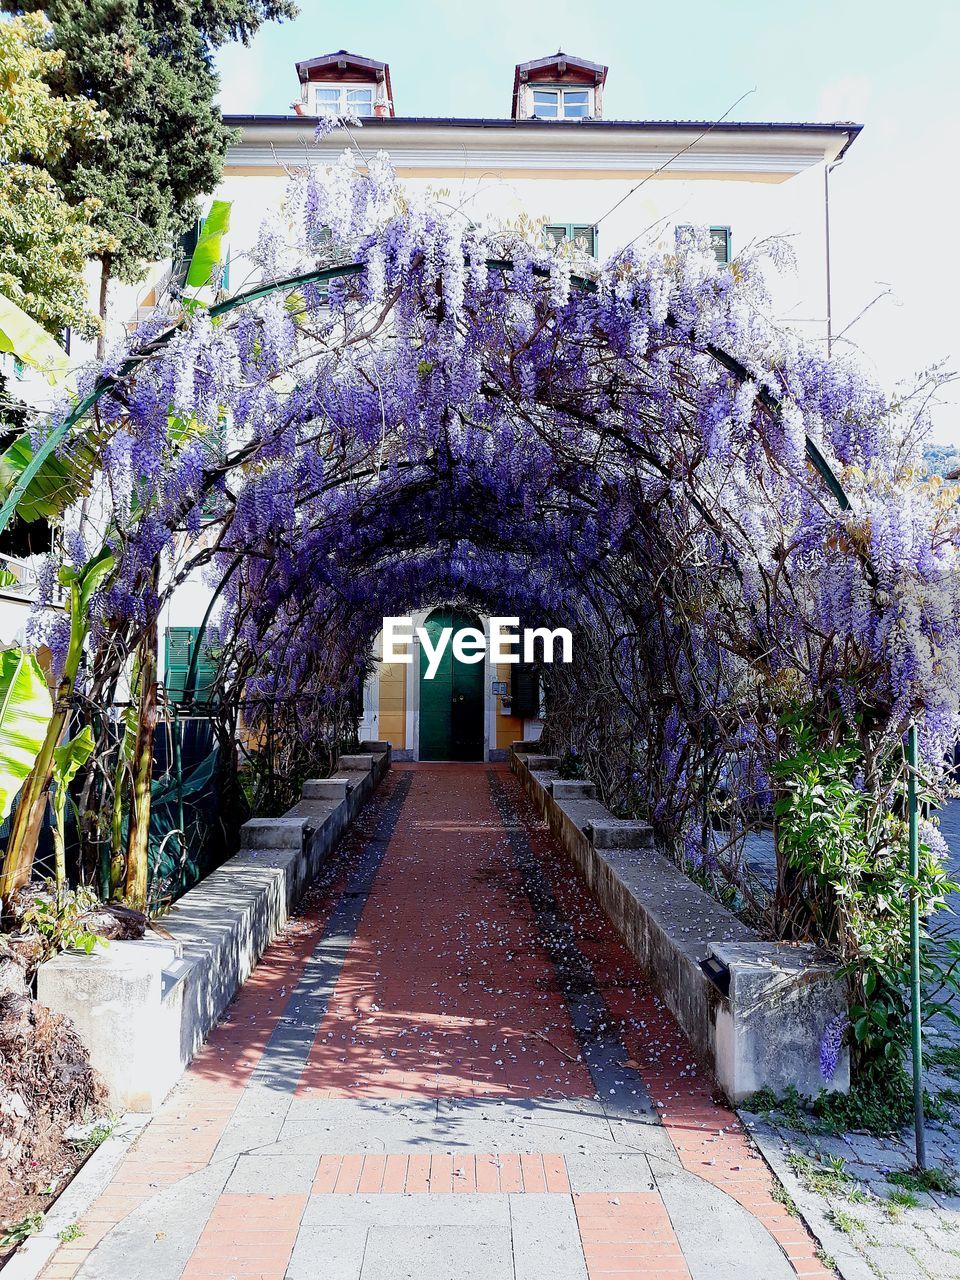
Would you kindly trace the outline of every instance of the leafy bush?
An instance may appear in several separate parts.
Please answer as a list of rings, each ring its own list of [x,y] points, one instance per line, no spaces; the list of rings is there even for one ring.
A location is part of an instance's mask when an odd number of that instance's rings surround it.
[[[915,885],[909,873],[905,767],[900,746],[869,763],[858,741],[849,735],[825,748],[822,725],[817,732],[804,715],[794,712],[783,719],[790,754],[773,769],[780,791],[775,807],[778,852],[784,867],[780,889],[780,921],[786,936],[821,943],[838,955],[850,989],[849,1038],[855,1064],[863,1072],[871,1063],[883,1063],[883,1090],[894,1101],[909,1039],[909,917],[911,894],[916,889],[922,918],[938,910],[955,888],[944,867],[945,846],[934,824],[922,823],[919,876]],[[954,1010],[938,997],[944,987],[955,990],[956,941],[926,935],[922,943],[924,1018],[938,1012],[957,1021]],[[875,1092],[880,1081],[868,1072],[862,1080],[864,1090]]]
[[[83,924],[83,917],[98,905],[98,898],[89,888],[81,887],[58,894],[52,891],[37,896],[24,913],[22,919],[23,927],[35,931],[43,941],[45,959],[65,949],[73,948],[81,949],[90,955],[99,938]]]
[[[573,780],[581,780],[587,777],[583,761],[574,748],[568,748],[559,759],[557,769],[558,776],[562,779]]]
[[[24,1217],[0,1231],[0,1247],[17,1246],[30,1237],[42,1230],[44,1220],[43,1213],[35,1212]]]

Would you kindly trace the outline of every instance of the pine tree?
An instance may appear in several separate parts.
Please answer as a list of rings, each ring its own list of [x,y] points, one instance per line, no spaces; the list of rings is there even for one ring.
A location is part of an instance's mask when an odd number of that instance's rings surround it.
[[[60,95],[88,97],[106,113],[109,136],[91,140],[55,172],[62,190],[72,204],[94,197],[101,202],[100,224],[111,244],[98,253],[101,265],[99,313],[105,319],[110,278],[131,282],[142,278],[146,264],[169,255],[174,241],[198,216],[198,197],[213,190],[218,183],[230,134],[215,103],[218,81],[212,58],[217,47],[229,39],[248,41],[264,21],[294,16],[294,0],[0,0],[5,11],[43,10],[53,25],[56,43],[66,56],[52,82]]]

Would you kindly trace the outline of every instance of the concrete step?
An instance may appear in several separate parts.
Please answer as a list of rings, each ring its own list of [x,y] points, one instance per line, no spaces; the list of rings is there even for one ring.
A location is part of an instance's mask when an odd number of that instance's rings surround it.
[[[649,824],[636,820],[611,818],[607,819],[594,819],[587,825],[585,832],[595,849],[624,848],[636,849],[653,847],[653,831]]]
[[[549,788],[555,799],[559,800],[568,799],[596,799],[597,795],[596,785],[590,781],[570,779],[555,779],[550,783]]]
[[[373,767],[373,753],[342,755],[337,761],[336,772],[347,771],[367,771]]]
[[[346,797],[353,788],[353,782],[347,778],[307,779],[303,784],[302,795],[303,800],[327,800],[337,804]]]
[[[540,755],[527,755],[522,757],[523,761],[530,770],[539,771],[550,771],[555,770],[558,766],[559,760],[556,756]]]

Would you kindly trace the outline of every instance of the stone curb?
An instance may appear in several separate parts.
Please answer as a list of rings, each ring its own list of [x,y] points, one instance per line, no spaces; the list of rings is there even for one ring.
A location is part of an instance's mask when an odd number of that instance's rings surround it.
[[[64,952],[40,965],[36,984],[39,1002],[70,1019],[88,1050],[91,1064],[105,1078],[114,1114],[155,1112],[290,916],[295,905],[390,768],[390,746],[385,751],[339,758],[338,770],[354,762],[370,762],[349,772],[337,796],[302,800],[281,817],[250,819],[241,830],[241,848],[174,903],[163,919],[164,938],[115,941],[89,955]]]
[[[820,1084],[819,1047],[823,1027],[846,1008],[846,990],[837,973],[814,946],[788,946],[763,939],[656,848],[645,823],[619,821],[598,801],[585,793],[585,783],[560,780],[554,772],[530,768],[537,757],[513,747],[511,765],[516,776],[566,854],[577,867],[631,953],[650,976],[695,1051],[710,1068],[726,1095],[736,1104],[765,1086],[779,1094],[792,1085],[801,1093],[813,1093]],[[835,1087],[847,1090],[850,1058],[843,1051],[835,1075]]]
[[[80,1219],[107,1187],[132,1143],[153,1117],[143,1113],[128,1113],[121,1117],[111,1134],[87,1159],[46,1212],[41,1231],[25,1240],[9,1258],[2,1269],[4,1280],[36,1280],[61,1244],[58,1233]]]
[[[829,1255],[841,1280],[877,1280],[877,1275],[860,1253],[854,1248],[848,1237],[831,1223],[817,1196],[807,1188],[786,1162],[781,1144],[776,1137],[752,1126],[762,1124],[762,1119],[751,1112],[737,1111],[746,1132],[755,1145],[774,1176],[783,1186],[795,1204],[801,1218],[825,1254]]]

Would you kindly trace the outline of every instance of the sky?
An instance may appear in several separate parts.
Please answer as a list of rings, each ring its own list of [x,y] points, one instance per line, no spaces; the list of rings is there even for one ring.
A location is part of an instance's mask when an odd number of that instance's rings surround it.
[[[219,51],[224,112],[287,113],[299,90],[293,63],[342,48],[390,63],[397,115],[508,116],[514,64],[562,50],[610,66],[603,105],[606,118],[714,120],[745,94],[730,120],[854,120],[865,129],[831,179],[834,331],[855,348],[889,390],[938,362],[960,371],[960,0],[688,0],[653,6],[630,0],[596,0],[592,6],[567,0],[488,0],[468,5],[455,0],[353,0],[349,5],[302,0],[298,19],[264,27],[247,48],[235,44]],[[933,410],[934,440],[960,448],[960,380],[942,389]]]

